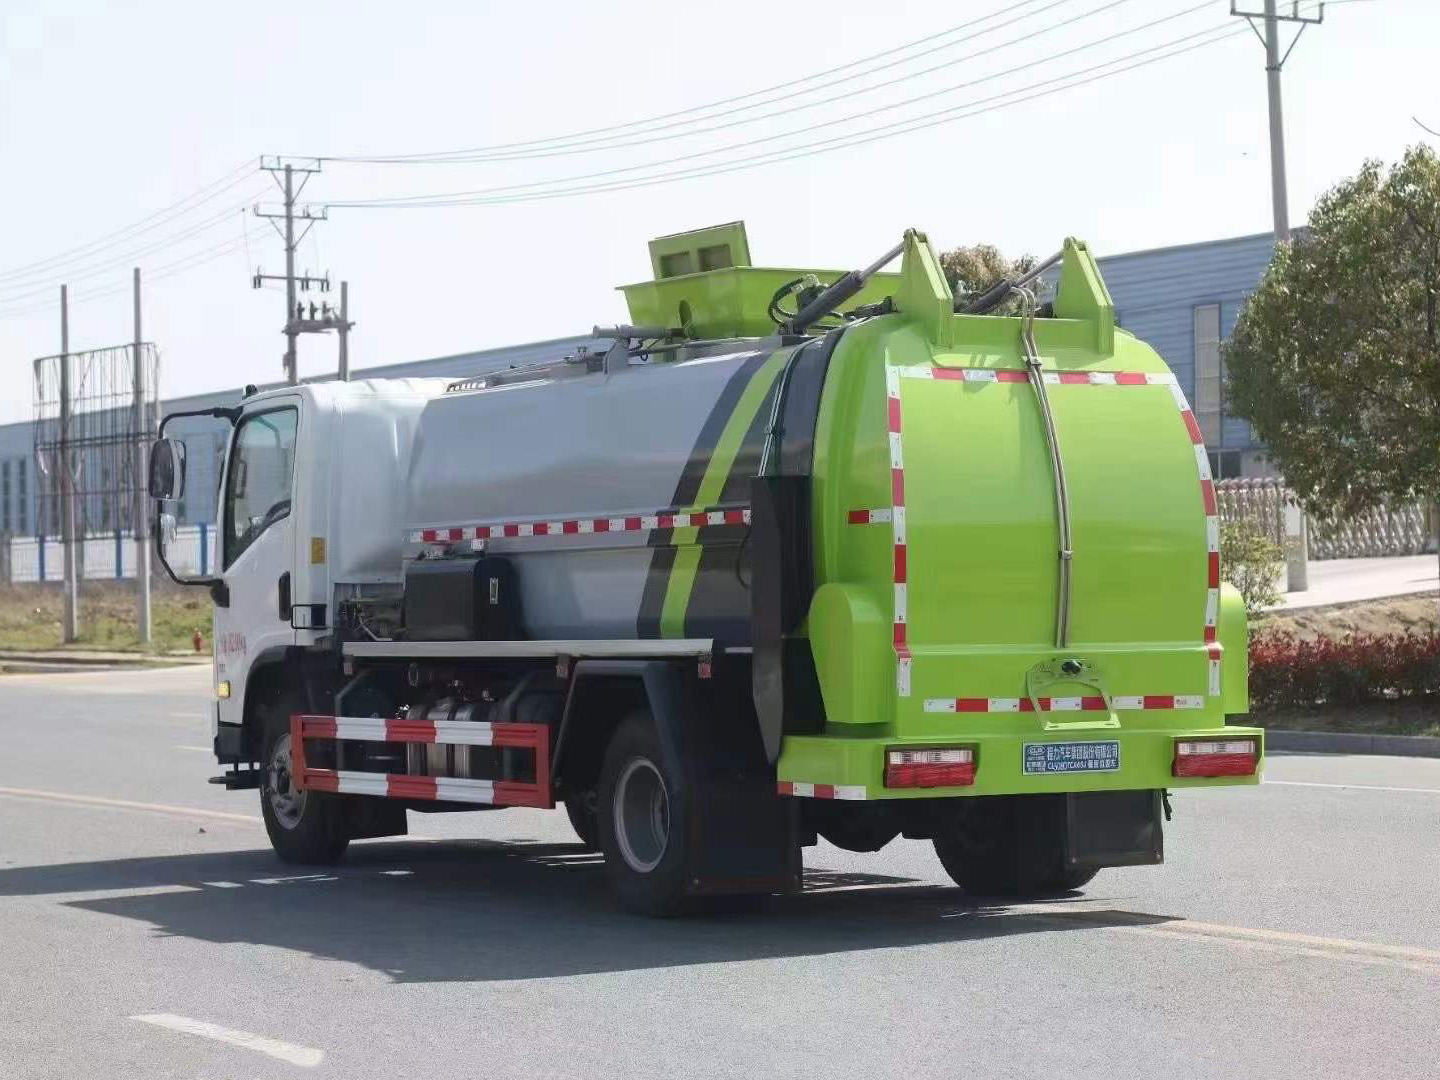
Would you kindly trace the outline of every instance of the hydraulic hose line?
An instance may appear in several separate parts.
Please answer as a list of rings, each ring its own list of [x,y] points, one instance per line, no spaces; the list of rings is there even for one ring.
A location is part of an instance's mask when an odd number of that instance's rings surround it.
[[[1013,292],[1021,298],[1023,305],[1021,336],[1028,376],[1038,402],[1045,431],[1052,470],[1059,532],[1058,579],[1056,610],[1055,644],[1057,648],[1068,648],[1072,583],[1072,535],[1067,485],[1063,461],[1034,335],[1034,322],[1037,304],[1034,292],[1022,286],[1012,286]],[[1042,271],[1043,266],[1031,272],[1030,281]]]

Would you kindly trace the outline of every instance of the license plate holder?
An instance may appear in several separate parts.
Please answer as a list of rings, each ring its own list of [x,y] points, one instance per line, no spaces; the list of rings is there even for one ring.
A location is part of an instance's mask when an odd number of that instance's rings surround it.
[[[1120,769],[1120,742],[1115,740],[1087,740],[1080,741],[1024,743],[1022,753],[1023,772],[1027,775],[1115,772]]]

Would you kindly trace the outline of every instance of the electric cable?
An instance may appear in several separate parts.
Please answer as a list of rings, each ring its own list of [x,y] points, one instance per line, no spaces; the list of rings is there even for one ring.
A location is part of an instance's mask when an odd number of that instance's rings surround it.
[[[502,186],[471,191],[331,202],[326,205],[339,209],[370,208],[393,209],[422,208],[461,205],[496,205],[645,187],[660,183],[725,173],[867,143],[971,117],[1106,78],[1225,40],[1247,30],[1211,27],[1075,71],[929,113],[897,120],[885,125],[711,165],[672,171],[635,179],[520,194],[507,194],[535,187],[574,182],[594,176],[565,177],[533,184]],[[717,151],[698,153],[621,170],[606,170],[607,174],[634,171],[793,136],[841,121],[736,144]],[[1188,42],[1183,48],[1105,72],[1101,70]],[[1056,83],[1066,84],[1040,93],[1026,93]],[[1000,102],[1023,94],[1014,101]]]
[[[481,154],[569,142],[586,137],[624,131],[702,112],[799,86],[841,71],[849,70],[948,36],[1035,3],[1040,0],[1022,0],[934,34],[812,74],[732,97],[638,120],[557,136],[518,142],[494,144],[457,150],[394,155],[338,155],[319,159],[337,162],[387,163],[391,161],[413,163],[434,157],[443,158],[455,155]],[[1073,0],[1053,0],[1045,6],[1024,16],[1039,14]],[[881,70],[928,54],[923,53],[874,69]],[[759,107],[770,102],[764,101],[743,108]],[[949,46],[935,46],[932,50]]]
[[[218,179],[204,186],[187,196],[130,224],[89,242],[28,263],[0,271],[0,282],[42,271],[58,263],[64,264],[95,253],[119,242],[128,242],[132,234],[140,234],[176,218],[182,217],[243,182],[253,165],[248,161],[230,170]]]

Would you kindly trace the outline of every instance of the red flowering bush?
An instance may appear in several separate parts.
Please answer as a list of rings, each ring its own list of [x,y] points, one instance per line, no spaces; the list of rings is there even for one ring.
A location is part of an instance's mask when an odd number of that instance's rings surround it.
[[[1256,710],[1395,700],[1411,700],[1440,695],[1440,634],[1432,631],[1425,633],[1350,634],[1340,638],[1303,639],[1284,632],[1262,633],[1252,639],[1250,651],[1250,696]]]

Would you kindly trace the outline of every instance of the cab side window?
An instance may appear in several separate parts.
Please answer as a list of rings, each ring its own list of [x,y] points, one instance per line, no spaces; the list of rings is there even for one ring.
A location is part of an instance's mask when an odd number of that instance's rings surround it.
[[[226,479],[224,518],[224,564],[227,569],[268,527],[290,515],[293,478],[294,450],[299,412],[294,408],[282,408],[251,415],[243,419],[235,432]]]

